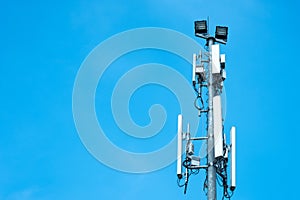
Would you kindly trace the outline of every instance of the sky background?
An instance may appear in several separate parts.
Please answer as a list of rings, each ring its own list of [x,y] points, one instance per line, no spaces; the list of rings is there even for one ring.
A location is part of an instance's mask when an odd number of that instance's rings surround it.
[[[210,18],[210,26],[213,33],[215,25],[229,25],[228,45],[220,47],[227,57],[226,104],[227,110],[225,127],[226,133],[233,124],[237,126],[237,189],[232,199],[252,200],[269,199],[296,199],[299,194],[297,190],[299,176],[297,172],[299,145],[299,90],[297,86],[300,72],[299,63],[299,25],[298,1],[278,1],[238,0],[207,1],[197,0],[110,1],[106,0],[98,1],[13,1],[1,1],[0,12],[0,43],[1,47],[0,66],[0,199],[9,200],[96,199],[145,199],[206,199],[202,189],[205,173],[191,177],[187,195],[183,195],[182,188],[177,187],[175,163],[161,170],[145,174],[132,174],[116,171],[97,161],[86,149],[80,140],[73,120],[72,109],[72,94],[75,78],[82,62],[98,44],[113,35],[132,28],[149,27],[159,27],[173,29],[194,38],[203,45],[203,41],[194,37],[193,20]],[[162,131],[163,136],[141,141],[125,135],[116,127],[107,104],[111,77],[122,76],[117,66],[122,67],[121,63],[116,62],[99,83],[96,96],[97,113],[107,114],[107,118],[98,117],[109,138],[117,145],[131,151],[143,152],[152,151],[162,146],[176,135],[176,116],[179,110],[175,97],[167,89],[156,86],[146,86],[135,93],[130,103],[133,118],[139,125],[145,125],[150,122],[146,112],[151,104],[158,102],[165,106],[168,116],[166,124]],[[187,65],[164,52],[148,50],[129,54],[123,58],[126,64],[122,70],[150,62],[164,63],[180,72],[190,81],[192,68],[181,68],[180,64]],[[104,87],[102,83],[107,83],[109,87]]]

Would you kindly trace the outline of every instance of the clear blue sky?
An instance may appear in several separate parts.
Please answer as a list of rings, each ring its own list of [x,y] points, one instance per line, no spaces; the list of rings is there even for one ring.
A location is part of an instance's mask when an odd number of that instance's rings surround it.
[[[72,91],[77,72],[86,56],[101,42],[113,35],[132,28],[149,27],[159,27],[173,29],[193,38],[193,21],[210,16],[211,28],[218,24],[230,26],[228,44],[221,49],[227,54],[227,71],[226,90],[227,102],[226,131],[233,125],[237,125],[237,189],[232,199],[252,200],[275,199],[296,199],[299,194],[297,190],[299,176],[297,172],[299,145],[299,91],[298,87],[300,70],[299,65],[299,1],[286,1],[230,0],[214,1],[193,0],[187,1],[174,0],[144,1],[77,1],[1,1],[0,12],[0,43],[1,47],[0,82],[0,199],[9,200],[98,199],[115,199],[119,200],[136,199],[150,200],[155,199],[205,199],[202,189],[204,172],[191,178],[188,194],[184,197],[182,189],[177,187],[175,163],[160,170],[146,174],[132,174],[116,171],[104,165],[97,160],[86,150],[79,137],[73,120],[72,107]],[[135,93],[130,104],[133,118],[141,126],[149,123],[147,112],[150,105],[154,103],[164,104],[168,116],[164,130],[165,136],[159,140],[159,136],[141,141],[125,135],[117,128],[106,103],[113,86],[108,83],[115,78],[113,68],[119,77],[123,71],[116,70],[117,61],[99,83],[96,96],[96,106],[98,114],[104,112],[107,117],[98,117],[108,136],[116,145],[131,151],[143,152],[152,151],[162,146],[176,135],[176,115],[179,111],[175,98],[167,89],[156,86],[146,86]],[[122,70],[150,62],[166,64],[190,79],[190,69],[180,69],[180,61],[164,52],[150,51],[128,54]],[[156,95],[148,95],[154,91]],[[107,87],[100,84],[107,83]]]

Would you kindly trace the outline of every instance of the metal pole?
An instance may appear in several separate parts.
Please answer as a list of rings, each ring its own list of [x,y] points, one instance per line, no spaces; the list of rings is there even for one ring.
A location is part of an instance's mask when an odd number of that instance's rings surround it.
[[[213,124],[213,94],[214,90],[213,87],[212,66],[212,46],[214,43],[214,38],[209,38],[208,37],[207,42],[209,49],[209,56],[210,54],[208,69],[208,121],[208,127],[207,138],[208,136],[207,145],[207,166],[208,164],[207,173],[207,182],[208,186],[207,199],[210,200],[216,200],[216,170],[213,164],[214,160],[214,140],[213,133],[214,129]]]

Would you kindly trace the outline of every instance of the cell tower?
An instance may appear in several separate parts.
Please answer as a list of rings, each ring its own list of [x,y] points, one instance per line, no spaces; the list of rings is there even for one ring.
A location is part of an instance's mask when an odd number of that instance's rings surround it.
[[[226,136],[224,132],[224,123],[222,109],[222,100],[221,96],[223,89],[223,83],[226,78],[225,65],[225,55],[220,53],[220,44],[227,44],[228,27],[222,26],[216,26],[215,37],[209,35],[208,31],[207,20],[194,21],[195,35],[206,40],[206,52],[200,51],[199,55],[193,54],[193,66],[192,83],[196,94],[196,98],[194,104],[198,112],[199,117],[205,116],[207,120],[207,132],[206,136],[200,137],[191,137],[189,124],[188,123],[186,132],[183,131],[183,119],[182,115],[178,115],[178,142],[177,169],[178,185],[184,188],[184,193],[186,193],[190,175],[198,173],[200,169],[206,169],[206,177],[203,189],[207,191],[207,200],[217,200],[217,192],[216,183],[218,179],[223,189],[223,199],[226,198],[230,199],[236,187],[236,128],[232,127],[230,131],[230,144],[226,144]],[[206,142],[207,146],[207,153],[205,159],[200,159],[200,156],[195,155],[193,142],[197,140],[201,140]],[[229,154],[230,156],[230,182],[227,170],[229,163]],[[203,90],[208,91],[203,96]],[[183,154],[183,147],[185,144],[185,151]],[[205,97],[207,101],[203,101]]]

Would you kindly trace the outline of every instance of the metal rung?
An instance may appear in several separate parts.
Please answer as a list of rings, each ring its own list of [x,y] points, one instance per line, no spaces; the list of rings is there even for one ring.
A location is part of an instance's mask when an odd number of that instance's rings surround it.
[[[193,138],[190,138],[190,140],[207,140],[209,138],[207,137],[197,137]]]

